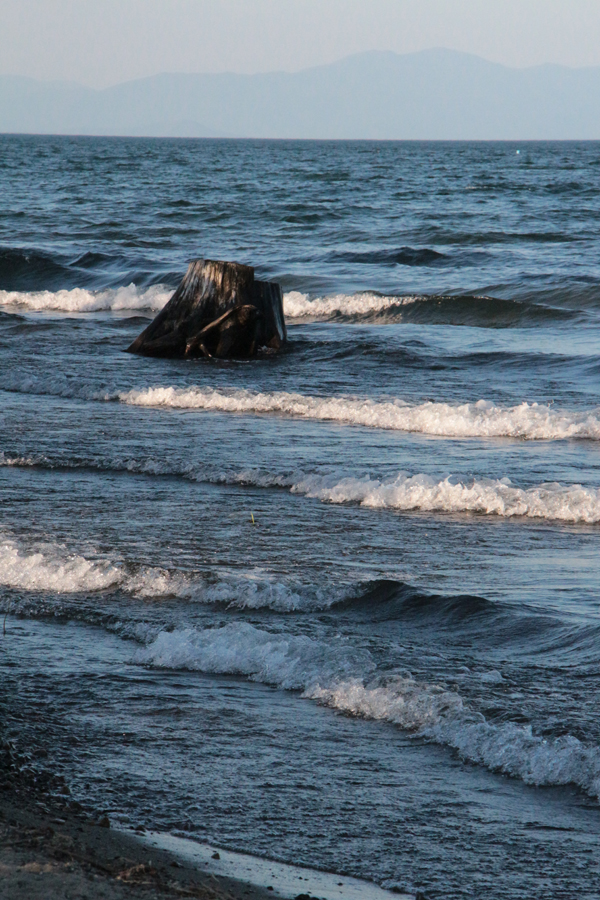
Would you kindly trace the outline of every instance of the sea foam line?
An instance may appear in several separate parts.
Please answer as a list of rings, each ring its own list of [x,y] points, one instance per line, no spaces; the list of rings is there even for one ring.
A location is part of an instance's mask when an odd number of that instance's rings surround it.
[[[10,588],[36,592],[49,592],[57,594],[66,594],[84,592],[95,592],[120,589],[139,596],[161,596],[175,594],[188,589],[187,580],[160,568],[141,567],[135,572],[128,572],[123,566],[107,560],[86,558],[52,542],[45,542],[32,549],[26,549],[10,536],[0,537],[0,585]]]
[[[600,748],[584,743],[569,735],[550,740],[535,735],[530,727],[511,723],[495,725],[466,706],[460,695],[441,686],[419,682],[410,677],[374,678],[375,665],[369,652],[356,650],[343,640],[327,644],[304,636],[266,632],[246,623],[231,623],[221,627],[203,630],[187,629],[160,633],[150,644],[136,653],[134,660],[140,664],[176,669],[188,669],[217,674],[236,674],[284,689],[302,691],[302,696],[350,715],[393,723],[414,735],[454,748],[463,758],[519,778],[532,785],[557,785],[575,783],[592,796],[600,798]]]
[[[228,485],[249,485],[266,488],[280,488],[305,497],[336,504],[357,504],[370,509],[489,515],[510,518],[520,517],[573,524],[600,524],[600,488],[551,482],[525,488],[515,485],[508,478],[498,479],[480,478],[467,482],[449,476],[437,480],[429,475],[400,473],[394,477],[386,479],[348,476],[338,473],[324,475],[297,473],[280,474],[252,469],[224,472],[197,467],[192,463],[175,465],[152,459],[142,460],[86,460],[70,464],[72,468],[98,468],[154,476],[175,475],[192,481]],[[0,452],[0,466],[51,468],[69,466],[68,461],[58,460],[54,462],[46,457],[10,457]]]
[[[600,410],[575,411],[542,404],[523,402],[515,406],[501,407],[483,399],[463,404],[430,401],[412,405],[398,398],[376,400],[352,396],[321,397],[290,392],[263,392],[247,389],[199,387],[154,386],[126,391],[94,389],[85,385],[73,385],[71,380],[58,375],[43,378],[7,373],[0,383],[0,389],[22,393],[42,394],[103,402],[120,402],[132,406],[279,416],[453,438],[511,438],[525,440],[562,440],[569,439],[600,440]]]
[[[82,288],[65,289],[57,291],[39,291],[33,292],[11,291],[0,291],[0,306],[16,307],[32,311],[43,311],[47,310],[77,313],[100,311],[141,310],[148,309],[154,311],[162,309],[174,291],[163,285],[155,285],[142,290],[133,284],[113,289],[94,291]]]
[[[550,440],[574,438],[600,440],[600,415],[598,411],[576,412],[528,402],[510,407],[499,407],[485,400],[459,405],[430,401],[416,405],[410,405],[398,399],[382,400],[344,396],[320,397],[288,392],[261,392],[244,389],[217,389],[209,387],[178,388],[173,386],[155,386],[145,389],[118,393],[118,400],[131,405],[288,416],[297,418],[337,422],[345,424],[455,438],[480,437],[507,437],[534,440]]]
[[[285,294],[283,299],[285,316],[289,319],[298,318],[312,318],[321,319],[339,315],[353,315],[364,316],[416,303],[420,298],[412,296],[383,296],[367,292],[350,295],[340,294],[310,299],[309,295],[295,290]]]
[[[93,290],[82,288],[63,289],[56,291],[0,291],[0,306],[18,307],[32,311],[51,310],[69,312],[88,312],[110,310],[129,310],[148,309],[154,311],[161,310],[173,294],[173,290],[167,286],[160,284],[145,288],[141,288],[132,283],[115,289]],[[287,318],[327,318],[337,315],[367,315],[415,303],[420,298],[384,296],[366,292],[352,295],[340,294],[311,299],[308,295],[295,290],[283,295],[284,311]]]
[[[87,558],[51,541],[47,541],[33,548],[24,547],[12,536],[0,536],[0,586],[21,591],[40,592],[62,595],[120,590],[140,598],[152,598],[170,596],[199,603],[243,609],[269,609],[281,612],[308,611],[328,609],[343,600],[356,595],[356,589],[350,586],[326,585],[322,586],[277,580],[262,572],[233,575],[225,573],[210,577],[199,573],[174,572],[159,567],[129,566],[117,561]]]
[[[558,483],[549,483],[529,488],[521,488],[512,484],[509,479],[481,479],[468,483],[452,481],[450,477],[437,481],[426,474],[410,475],[402,473],[395,478],[388,480],[349,477],[338,480],[331,476],[310,475],[291,486],[291,492],[333,503],[357,503],[364,507],[410,511],[457,513],[473,513],[511,518],[522,517],[569,523],[595,524],[600,522],[600,489],[586,488],[580,485],[562,485]]]

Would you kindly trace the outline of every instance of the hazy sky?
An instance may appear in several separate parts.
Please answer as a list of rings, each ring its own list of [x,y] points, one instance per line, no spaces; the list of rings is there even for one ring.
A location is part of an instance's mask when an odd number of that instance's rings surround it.
[[[337,59],[356,52],[373,49],[407,52],[434,47],[447,47],[469,52],[516,67],[552,62],[573,66],[600,65],[600,0],[0,0],[0,72],[27,75],[42,79],[67,79],[98,87],[165,71],[191,72],[295,70]]]

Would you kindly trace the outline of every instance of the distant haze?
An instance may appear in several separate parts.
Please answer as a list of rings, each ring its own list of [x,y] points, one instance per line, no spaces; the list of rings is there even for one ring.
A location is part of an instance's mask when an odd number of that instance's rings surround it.
[[[353,54],[377,50],[405,54],[441,46],[519,68],[550,63],[576,67],[600,65],[600,3],[596,0],[0,0],[0,74],[24,75],[42,80],[65,80],[100,88],[166,72],[193,73],[298,71],[312,66],[329,64]]]
[[[295,73],[239,74],[164,74],[129,82],[99,91],[66,82],[41,82],[18,76],[0,76],[0,132],[33,133],[159,136],[343,139],[600,139],[600,68],[574,69],[549,65],[526,69],[512,69],[466,54],[445,50],[431,50],[402,56],[387,52],[360,53],[341,61]]]

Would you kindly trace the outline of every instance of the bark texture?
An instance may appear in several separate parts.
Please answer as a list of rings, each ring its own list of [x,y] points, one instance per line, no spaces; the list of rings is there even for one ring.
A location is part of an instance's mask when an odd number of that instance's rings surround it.
[[[255,281],[253,267],[230,262],[207,260],[192,261],[181,283],[165,307],[129,347],[128,352],[157,357],[184,358],[203,356],[222,358],[246,358],[254,356],[259,348],[264,346],[279,350],[287,338],[283,309],[281,287],[276,283]]]

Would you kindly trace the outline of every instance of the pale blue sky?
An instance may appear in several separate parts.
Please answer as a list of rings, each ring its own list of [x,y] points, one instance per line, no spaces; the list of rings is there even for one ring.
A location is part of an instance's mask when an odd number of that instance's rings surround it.
[[[0,0],[0,73],[29,75],[41,79],[67,79],[98,87],[161,72],[192,72],[297,70],[365,50],[380,49],[404,53],[432,47],[445,47],[475,53],[488,59],[518,67],[553,62],[575,67],[600,65],[600,0]]]

